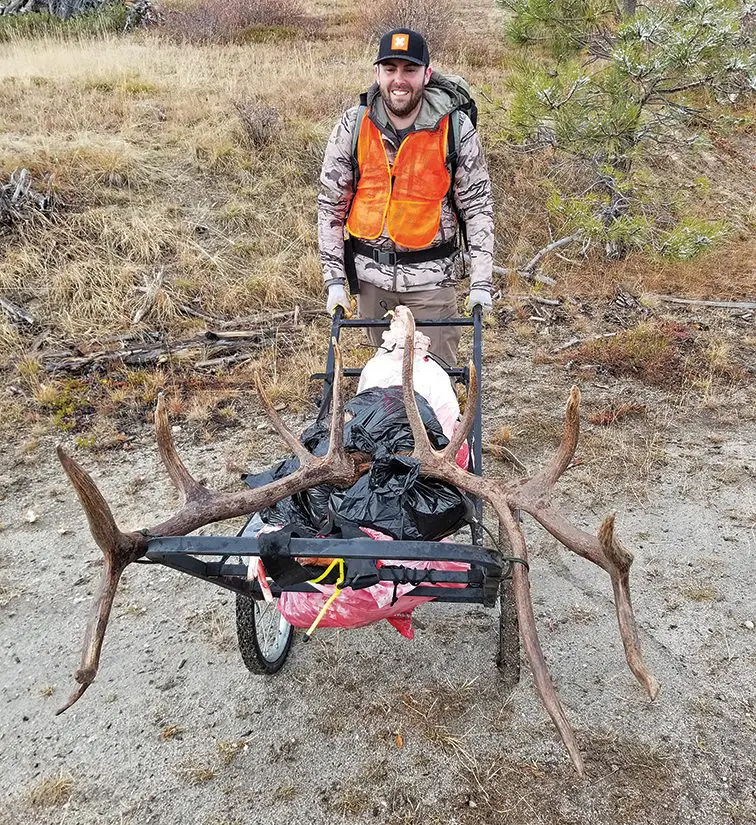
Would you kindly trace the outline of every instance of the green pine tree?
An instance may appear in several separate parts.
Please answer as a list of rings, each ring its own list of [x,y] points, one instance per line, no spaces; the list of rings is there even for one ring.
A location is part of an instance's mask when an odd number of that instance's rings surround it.
[[[630,247],[652,247],[666,254],[691,258],[724,231],[721,221],[682,221],[674,229],[657,227],[643,201],[642,183],[649,146],[653,144],[691,145],[700,137],[695,126],[701,122],[703,105],[717,113],[756,89],[756,60],[741,26],[742,5],[726,0],[680,0],[636,9],[634,0],[628,0],[620,7],[604,0],[499,0],[513,14],[506,33],[521,54],[513,80],[514,97],[509,112],[510,135],[520,141],[552,148],[560,162],[570,161],[588,182],[581,192],[563,191],[555,186],[546,204],[551,214],[559,218],[563,232],[587,243],[602,243],[609,257],[623,257]]]

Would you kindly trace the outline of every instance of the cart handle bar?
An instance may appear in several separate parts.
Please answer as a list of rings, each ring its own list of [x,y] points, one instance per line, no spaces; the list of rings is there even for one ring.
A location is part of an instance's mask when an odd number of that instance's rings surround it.
[[[406,541],[376,542],[370,538],[344,539],[326,538],[291,538],[287,546],[280,548],[278,554],[283,557],[337,557],[347,559],[374,559],[378,556],[387,561],[396,560],[419,561],[423,560],[450,561],[472,564],[488,569],[501,569],[503,557],[477,546],[443,542]],[[150,558],[153,551],[156,555],[191,554],[196,556],[211,555],[231,555],[242,556],[261,555],[261,548],[257,538],[250,536],[174,536],[149,539],[146,557]]]

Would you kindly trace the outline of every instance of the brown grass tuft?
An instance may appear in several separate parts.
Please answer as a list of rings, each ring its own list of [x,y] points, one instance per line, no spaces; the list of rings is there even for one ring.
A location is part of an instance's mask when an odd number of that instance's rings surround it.
[[[581,345],[572,356],[566,355],[564,360],[573,360],[578,363],[600,365],[614,375],[630,375],[652,384],[662,386],[680,386],[683,370],[683,356],[679,345],[688,340],[688,333],[683,329],[677,329],[655,322],[642,322],[634,328],[620,332],[614,337],[589,341]]]
[[[246,752],[249,748],[249,744],[248,740],[242,739],[237,740],[226,740],[217,742],[217,748],[220,760],[226,765],[231,764],[240,753]]]
[[[215,648],[221,650],[229,649],[236,641],[232,633],[228,608],[218,603],[212,603],[205,607],[197,610],[187,621],[188,627],[197,629],[205,639],[209,643]]]
[[[694,602],[710,602],[718,600],[720,594],[715,588],[708,584],[698,581],[689,582],[681,584],[678,589],[681,595],[687,599]]]
[[[740,360],[748,357],[745,351],[741,352],[731,343],[706,332],[699,331],[694,324],[687,324],[664,318],[657,318],[651,321],[644,321],[611,337],[604,337],[586,342],[571,353],[562,354],[562,361],[570,360],[577,364],[601,367],[616,376],[632,376],[652,385],[673,389],[684,387],[700,392],[705,399],[711,396],[715,387],[740,381],[747,374]],[[596,424],[609,424],[621,416],[629,414],[641,414],[645,411],[636,403],[602,411],[589,420]]]
[[[596,413],[589,416],[588,421],[595,425],[604,426],[608,426],[614,423],[621,418],[631,416],[644,415],[646,412],[646,406],[638,403],[622,403],[620,404],[612,404]]]
[[[511,443],[513,438],[512,428],[505,424],[499,426],[493,434],[488,440],[489,444],[500,445],[507,445]]]
[[[189,763],[178,769],[178,774],[184,778],[190,785],[198,785],[212,780],[218,775],[214,768],[207,765]]]
[[[281,128],[278,110],[274,107],[261,104],[249,99],[242,99],[232,102],[237,113],[246,137],[251,147],[258,150],[264,149],[275,141]]]
[[[173,724],[163,727],[159,735],[159,739],[162,741],[167,741],[173,739],[179,739],[177,740],[183,739],[184,727],[178,724]]]
[[[74,778],[69,774],[62,771],[56,776],[44,778],[37,781],[27,792],[27,798],[30,805],[41,808],[48,808],[61,806],[69,800],[72,794],[74,786]]]

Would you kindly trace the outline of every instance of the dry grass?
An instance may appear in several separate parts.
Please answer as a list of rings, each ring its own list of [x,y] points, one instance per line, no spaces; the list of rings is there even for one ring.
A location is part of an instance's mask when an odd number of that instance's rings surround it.
[[[496,430],[488,439],[489,443],[503,446],[508,445],[512,442],[513,436],[513,432],[510,426],[502,424]]]
[[[559,261],[554,264],[560,287],[566,294],[590,297],[612,295],[621,284],[627,286],[636,294],[650,293],[672,295],[694,298],[740,301],[756,294],[756,251],[752,238],[736,235],[710,251],[690,261],[680,262],[663,260],[640,254],[631,254],[625,261],[616,262],[609,270],[602,259],[592,257],[571,266]]]
[[[680,594],[685,598],[694,602],[710,602],[718,600],[720,597],[718,590],[709,584],[701,581],[693,581],[685,583],[681,583],[677,589]]]
[[[632,376],[652,385],[674,389],[687,386],[706,397],[718,386],[730,384],[744,378],[744,368],[740,362],[741,356],[732,343],[718,338],[714,335],[699,332],[694,325],[665,318],[656,318],[651,321],[642,321],[632,328],[618,332],[615,336],[591,340],[562,356],[562,360],[601,368],[616,376]],[[631,404],[605,410],[596,414],[594,424],[609,424],[622,416],[644,414],[643,405]]]
[[[212,767],[207,765],[195,763],[187,763],[178,769],[177,773],[190,785],[199,785],[212,780],[216,778],[217,774],[216,770]]]
[[[650,483],[654,477],[669,461],[663,446],[672,413],[667,409],[662,409],[631,427],[606,427],[586,429],[582,434],[576,453],[576,466],[570,473],[570,477],[584,485],[594,495],[594,504],[603,506],[612,502],[619,495],[629,495],[641,502],[646,500]]]
[[[41,351],[75,343],[85,351],[97,348],[108,336],[126,331],[143,298],[143,286],[163,270],[164,286],[142,328],[156,329],[171,340],[197,332],[204,325],[182,311],[186,305],[224,319],[281,309],[320,308],[323,298],[316,232],[316,192],[323,147],[334,121],[368,84],[374,45],[364,44],[364,33],[405,21],[427,31],[439,70],[460,72],[477,90],[496,201],[497,263],[522,262],[551,237],[543,197],[552,159],[542,155],[523,155],[501,140],[508,68],[506,49],[491,34],[499,29],[498,12],[481,3],[466,7],[446,52],[440,51],[456,7],[447,3],[411,3],[412,21],[396,18],[410,9],[402,0],[386,0],[366,10],[344,4],[276,4],[275,13],[291,14],[298,35],[284,46],[275,42],[217,45],[212,50],[143,33],[127,38],[107,34],[68,42],[45,37],[6,43],[0,55],[0,71],[5,107],[0,149],[0,179],[22,166],[30,170],[37,188],[51,187],[60,203],[51,218],[20,225],[3,236],[0,293],[29,310],[49,332]],[[315,394],[301,377],[322,367],[328,330],[326,319],[289,340],[280,340],[250,365],[201,376],[175,358],[154,372],[153,386],[129,382],[120,367],[103,376],[87,376],[76,391],[61,378],[27,373],[42,358],[32,347],[40,327],[23,331],[0,317],[0,371],[5,382],[21,388],[22,394],[0,396],[3,430],[45,422],[75,432],[82,446],[120,446],[128,442],[130,422],[148,419],[156,391],[166,388],[176,399],[178,420],[187,420],[198,439],[206,439],[244,414],[250,366],[260,366],[272,379],[271,395],[293,407],[301,407]],[[749,238],[736,231],[727,245],[696,261],[673,265],[635,257],[615,265],[594,258],[574,265],[554,257],[553,270],[565,295],[604,295],[621,281],[646,292],[677,292],[704,297],[736,297],[756,291]],[[701,349],[685,380],[695,392],[712,397],[739,355],[722,344]],[[506,333],[527,347],[533,343],[533,325],[515,320]],[[721,187],[731,178],[713,181],[705,197],[722,212]],[[311,17],[323,17],[327,29],[301,37]],[[172,3],[175,8],[197,7],[190,3]],[[261,28],[279,25],[266,17]],[[272,10],[261,0],[253,8]]]
[[[198,630],[205,640],[218,650],[228,650],[235,642],[235,637],[231,627],[230,613],[228,607],[217,603],[212,603],[204,608],[198,610],[188,618],[187,623],[190,628]]]
[[[659,385],[679,384],[682,374],[682,355],[679,345],[689,339],[685,330],[674,330],[655,322],[643,322],[634,328],[618,333],[616,337],[593,340],[581,345],[573,354],[565,356],[565,360],[572,360],[581,364],[598,364],[614,375],[628,375],[639,378],[648,383]]]
[[[238,740],[226,740],[217,742],[217,748],[219,756],[224,765],[228,765],[232,763],[240,753],[246,753],[249,749],[249,744],[248,740],[240,739]]]
[[[588,421],[594,425],[603,426],[609,426],[621,419],[631,416],[645,415],[646,411],[646,406],[642,404],[631,402],[624,402],[622,403],[614,403],[592,414],[588,417]]]
[[[585,731],[578,736],[588,749],[587,778],[584,783],[567,774],[570,767],[519,762],[510,758],[481,758],[472,769],[463,770],[464,783],[476,807],[462,814],[461,821],[467,825],[482,822],[498,825],[526,823],[530,825],[550,825],[555,822],[579,822],[582,816],[582,797],[586,784],[599,783],[602,790],[600,798],[592,802],[599,822],[642,822],[653,821],[660,805],[674,803],[678,790],[675,784],[676,755],[656,746],[635,740],[623,740],[612,730]],[[569,788],[570,805],[566,803],[565,783]],[[561,815],[555,821],[554,810],[559,810]]]
[[[205,44],[279,42],[295,39],[303,34],[313,35],[319,27],[318,21],[306,13],[304,6],[299,0],[201,0],[178,9],[167,9],[162,30],[169,38],[186,43]]]
[[[174,739],[182,739],[185,728],[177,724],[172,724],[163,727],[159,735],[159,739],[162,741],[166,741]]]
[[[61,806],[69,800],[73,792],[75,783],[74,778],[69,774],[61,770],[58,776],[42,778],[27,790],[27,800],[31,806],[39,808],[52,808]]]

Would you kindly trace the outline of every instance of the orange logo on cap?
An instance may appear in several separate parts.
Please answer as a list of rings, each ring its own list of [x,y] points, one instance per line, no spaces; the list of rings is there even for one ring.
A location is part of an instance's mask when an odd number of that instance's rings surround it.
[[[391,42],[391,50],[403,51],[407,51],[409,46],[409,39],[407,34],[403,34],[393,34]]]

